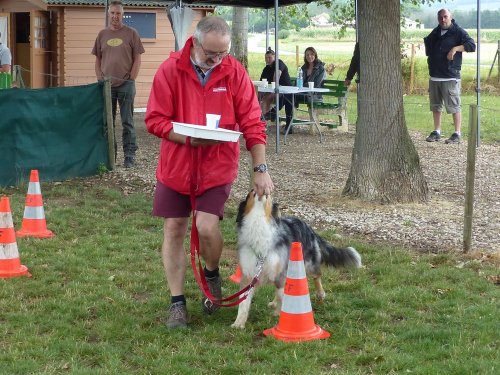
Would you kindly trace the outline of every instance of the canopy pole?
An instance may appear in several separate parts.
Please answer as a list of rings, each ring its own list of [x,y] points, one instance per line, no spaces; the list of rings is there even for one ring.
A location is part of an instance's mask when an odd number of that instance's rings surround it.
[[[105,27],[108,27],[109,25],[108,9],[109,7],[109,0],[105,0],[104,4],[105,8],[104,10],[105,16]]]
[[[481,35],[480,37],[481,29],[481,13],[480,0],[477,0],[477,50],[476,48],[477,54],[477,77],[476,81],[477,81],[476,87],[477,101],[477,131],[476,146],[479,147],[481,142],[480,131],[480,93],[481,89],[480,82],[481,75],[480,70],[480,43]]]
[[[358,0],[355,0],[354,4],[355,10],[355,37],[357,43],[359,40],[359,36],[358,19]]]
[[[277,79],[275,83],[275,91],[276,113],[275,119],[276,121],[276,154],[279,154],[280,140],[279,117],[279,59],[278,36],[278,8],[279,4],[278,0],[275,0],[275,8],[274,6],[275,14],[275,76]]]
[[[269,29],[270,23],[269,25],[270,20],[269,13],[269,9],[266,9],[266,53],[269,48],[269,35],[270,37]]]

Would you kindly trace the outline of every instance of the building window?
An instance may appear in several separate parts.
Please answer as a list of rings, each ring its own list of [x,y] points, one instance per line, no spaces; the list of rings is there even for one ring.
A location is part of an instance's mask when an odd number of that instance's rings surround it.
[[[48,32],[47,21],[46,17],[36,16],[34,22],[34,47],[37,48],[47,48],[47,42]]]
[[[136,29],[141,39],[156,39],[156,13],[145,13],[129,12],[125,12],[123,18],[123,23],[130,27]]]

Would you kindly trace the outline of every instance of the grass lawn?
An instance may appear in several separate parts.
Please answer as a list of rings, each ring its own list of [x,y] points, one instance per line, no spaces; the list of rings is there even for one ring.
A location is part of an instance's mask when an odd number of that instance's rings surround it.
[[[170,331],[164,326],[169,298],[161,261],[162,222],[150,215],[152,198],[144,194],[124,194],[118,189],[102,186],[98,178],[41,184],[48,226],[57,234],[54,239],[17,238],[21,260],[34,276],[0,280],[0,374],[338,374],[499,374],[500,356],[498,259],[482,254],[467,256],[451,253],[414,253],[404,249],[376,246],[355,240],[349,244],[356,247],[363,258],[364,267],[358,270],[324,270],[325,304],[319,304],[312,298],[315,322],[332,335],[329,339],[302,343],[286,343],[263,336],[262,331],[277,325],[278,319],[270,315],[267,304],[273,297],[273,288],[265,287],[257,291],[245,332],[230,327],[236,316],[236,308],[224,308],[212,316],[204,316],[200,303],[200,292],[188,265],[186,294],[191,320],[189,330]],[[230,295],[238,289],[226,279],[236,268],[236,248],[235,207],[229,205],[222,225],[225,247],[221,270],[224,280],[224,295]],[[426,135],[433,127],[426,94],[404,97],[407,126]],[[500,142],[498,95],[481,95],[481,124],[483,141]],[[333,78],[343,79],[352,53],[350,46],[331,48],[329,40],[317,40],[321,47],[332,50],[332,54],[320,52],[321,59],[338,65]],[[0,195],[9,195],[16,230],[21,226],[27,185],[16,188],[0,188]],[[249,54],[250,76],[257,80],[264,65],[263,54]],[[356,91],[348,96],[349,121],[355,123],[357,108]],[[468,105],[476,102],[474,94],[462,96],[464,131],[468,120]],[[320,233],[336,244],[347,244],[346,239],[337,240],[334,231]],[[295,76],[295,55],[282,55]],[[443,131],[451,131],[451,116],[446,116]],[[298,42],[290,37],[289,46]]]
[[[403,98],[404,103],[406,124],[409,130],[416,131],[426,135],[433,130],[433,124],[432,113],[429,108],[429,100],[427,95],[408,95]],[[495,95],[487,95],[485,94],[480,96],[480,129],[482,142],[491,143],[500,142],[500,97]],[[469,94],[467,95],[462,95],[462,135],[465,140],[468,137],[469,115],[470,106],[477,104],[477,96]],[[357,116],[357,98],[356,93],[349,93],[348,100],[348,115],[349,123],[355,123]],[[442,132],[447,136],[451,135],[454,129],[452,115],[444,113],[442,119]]]
[[[204,316],[199,303],[200,293],[190,270],[187,274],[187,294],[191,323],[187,331],[168,331],[164,325],[169,298],[159,252],[162,236],[162,222],[150,216],[151,197],[140,194],[125,195],[112,188],[100,187],[98,179],[76,180],[59,183],[43,183],[42,188],[48,225],[57,235],[51,240],[17,238],[22,263],[29,267],[32,278],[0,279],[0,374],[368,374],[498,374],[500,359],[500,332],[498,328],[500,291],[493,281],[499,274],[493,260],[483,256],[465,257],[458,254],[418,254],[395,248],[374,246],[363,243],[352,243],[363,256],[364,268],[357,270],[324,270],[324,283],[328,298],[322,306],[312,299],[316,323],[331,333],[330,339],[303,343],[285,343],[263,336],[262,331],[277,324],[277,318],[271,316],[266,306],[273,293],[272,288],[266,287],[258,291],[245,332],[229,328],[236,315],[235,308],[222,309],[213,316]],[[234,272],[236,248],[235,225],[235,207],[229,207],[223,227],[226,248],[222,271],[224,278]],[[15,227],[19,229],[23,213],[26,186],[14,189],[0,189],[0,193],[10,197]],[[225,282],[225,295],[236,291],[236,285]],[[331,240],[335,237],[332,232],[324,232],[324,236]]]

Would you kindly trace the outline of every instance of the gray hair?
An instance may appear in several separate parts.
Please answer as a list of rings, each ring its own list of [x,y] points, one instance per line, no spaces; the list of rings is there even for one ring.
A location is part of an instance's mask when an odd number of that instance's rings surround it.
[[[121,0],[112,0],[109,4],[108,11],[109,13],[109,9],[113,6],[117,6],[121,7],[122,11],[123,9],[123,4]]]
[[[195,39],[200,43],[203,43],[204,36],[209,33],[213,32],[221,36],[225,36],[229,34],[230,36],[230,30],[229,26],[223,18],[216,16],[206,16],[200,20],[196,27],[193,37]]]

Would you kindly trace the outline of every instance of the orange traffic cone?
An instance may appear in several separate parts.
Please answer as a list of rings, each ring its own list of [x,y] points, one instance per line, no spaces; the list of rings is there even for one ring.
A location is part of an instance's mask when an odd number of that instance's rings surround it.
[[[19,256],[13,224],[9,201],[9,197],[1,197],[0,200],[0,278],[10,278],[24,275],[31,276],[26,266],[20,264]]]
[[[30,180],[27,195],[21,230],[17,231],[18,237],[26,237],[49,238],[54,236],[53,232],[47,229],[40,186],[39,179],[38,170],[31,170]]]
[[[284,341],[307,341],[327,338],[331,335],[313,322],[314,320],[305,270],[301,242],[292,242],[291,251],[288,266],[286,283],[285,284],[283,301],[278,325],[263,332],[265,336],[274,336],[276,339]]]
[[[239,284],[241,281],[242,274],[241,271],[239,264],[238,264],[235,272],[233,275],[229,276],[229,280],[235,283]]]

